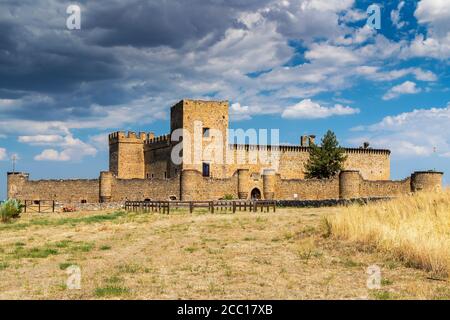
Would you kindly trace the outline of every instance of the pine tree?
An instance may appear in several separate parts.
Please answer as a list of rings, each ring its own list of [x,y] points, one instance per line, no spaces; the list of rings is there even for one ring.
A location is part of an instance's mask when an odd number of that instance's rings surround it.
[[[306,178],[313,178],[326,179],[334,177],[337,173],[343,169],[343,164],[347,157],[344,153],[344,150],[340,147],[335,134],[329,129],[322,139],[320,147],[314,144],[310,145],[310,157],[305,166],[306,172]]]

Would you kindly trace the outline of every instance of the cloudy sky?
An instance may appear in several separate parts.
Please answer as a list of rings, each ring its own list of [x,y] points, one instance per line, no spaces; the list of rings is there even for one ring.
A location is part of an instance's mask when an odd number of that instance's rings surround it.
[[[372,147],[392,148],[392,178],[403,178],[415,169],[436,169],[450,172],[450,0],[378,1],[381,8],[381,30],[368,28],[366,10],[374,1],[344,0],[196,0],[184,1],[136,0],[80,1],[76,2],[53,0],[0,0],[0,198],[5,197],[6,171],[12,170],[11,157],[17,155],[17,170],[30,172],[32,178],[95,177],[108,166],[106,133],[117,130],[153,131],[161,135],[169,130],[169,107],[181,98],[226,99],[230,101],[232,128],[280,128],[281,142],[297,144],[302,133],[322,136],[327,129],[334,130],[343,146],[358,146],[364,141],[370,141]],[[67,30],[67,6],[77,3],[81,8],[81,30]]]

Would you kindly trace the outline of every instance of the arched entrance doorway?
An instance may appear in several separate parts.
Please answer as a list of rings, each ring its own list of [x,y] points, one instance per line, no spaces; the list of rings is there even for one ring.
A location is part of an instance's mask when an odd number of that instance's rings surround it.
[[[258,188],[254,188],[251,192],[251,199],[255,199],[257,200],[261,199],[261,193],[259,189]]]

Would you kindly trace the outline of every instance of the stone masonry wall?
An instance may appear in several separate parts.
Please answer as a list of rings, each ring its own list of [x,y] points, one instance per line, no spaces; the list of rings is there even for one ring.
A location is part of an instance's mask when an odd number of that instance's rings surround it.
[[[206,162],[210,163],[210,168],[211,176],[217,178],[226,178],[225,170],[225,151],[228,144],[228,126],[229,122],[228,107],[228,101],[183,100],[171,109],[171,117],[173,117],[171,124],[171,131],[182,128],[192,136],[188,145],[183,138],[183,161],[182,170],[193,170],[202,171],[202,163]],[[221,146],[222,154],[218,153],[202,151],[194,148],[202,146],[202,150],[206,150],[210,144]],[[210,136],[203,136],[203,129],[210,128]],[[201,139],[201,143],[194,143],[194,137]],[[214,135],[217,131],[221,132],[220,136]],[[217,157],[222,160],[216,161]]]
[[[195,170],[186,170],[182,172],[181,183],[182,200],[216,200],[222,198],[226,195],[231,195],[235,198],[237,198],[237,173],[230,178],[226,179],[217,179],[209,177],[203,177],[201,173]]]
[[[397,181],[377,181],[361,180],[360,187],[360,197],[387,197],[396,196],[402,194],[406,194],[411,192],[410,178],[405,179]]]
[[[147,140],[148,134],[142,132],[142,133],[129,132],[127,133],[121,131],[109,134],[110,158],[110,171],[114,173],[117,177],[125,179],[139,178],[144,179],[144,141]]]
[[[111,201],[116,202],[130,200],[135,200],[142,201],[146,199],[155,200],[169,200],[169,197],[174,196],[178,201],[180,198],[180,178],[178,176],[168,179],[113,179]]]
[[[167,200],[171,199],[182,200],[216,200],[228,195],[238,199],[238,192],[249,198],[253,189],[258,188],[262,197],[269,196],[273,199],[282,200],[303,200],[350,199],[380,197],[390,197],[421,190],[428,191],[438,190],[442,185],[442,172],[416,172],[409,178],[397,181],[385,180],[372,181],[363,179],[358,171],[344,171],[336,178],[327,180],[309,179],[282,179],[279,174],[270,175],[262,175],[251,173],[247,170],[236,172],[230,178],[220,179],[209,177],[203,177],[201,172],[194,170],[184,170],[181,175],[166,179],[118,179],[103,172],[101,180],[97,179],[57,180],[29,180],[27,173],[8,173],[8,198],[15,198],[21,200],[57,200],[60,204],[69,203],[100,203],[100,190],[102,190],[102,199],[112,203],[117,203],[129,200]]]
[[[296,179],[279,179],[275,193],[275,199],[292,200],[314,200],[335,199],[339,199],[339,181],[336,177],[335,179],[325,179],[327,180],[311,179],[304,180]]]
[[[309,151],[308,147],[291,146],[281,146],[278,151],[269,150],[261,162],[257,155],[257,151],[248,146],[242,146],[230,145],[230,159],[234,159],[236,163],[226,164],[226,177],[232,176],[237,169],[248,169],[254,173],[261,173],[266,169],[271,168],[273,162],[265,159],[271,159],[278,158],[279,162],[276,172],[280,175],[282,179],[305,179],[305,165],[309,158]],[[344,170],[358,170],[364,179],[373,180],[388,180],[390,176],[390,163],[389,152],[386,150],[364,149],[357,149],[347,148],[345,151],[347,159],[344,164]],[[250,163],[240,163],[236,161],[240,158],[247,159],[254,159],[258,160]]]
[[[8,176],[8,197],[15,198],[21,200],[57,200],[61,202],[77,202],[81,203],[82,201],[91,202],[99,202],[99,180],[97,179],[56,180],[28,180],[28,177],[18,177]]]

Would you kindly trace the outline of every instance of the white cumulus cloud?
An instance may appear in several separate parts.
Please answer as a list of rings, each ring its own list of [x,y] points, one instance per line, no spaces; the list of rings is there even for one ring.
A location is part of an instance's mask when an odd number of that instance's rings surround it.
[[[354,144],[360,144],[364,141],[370,141],[372,146],[379,147],[387,147],[392,150],[394,156],[420,156],[424,157],[428,156],[437,155],[441,157],[450,157],[450,133],[447,126],[450,122],[450,102],[446,107],[440,108],[418,109],[392,116],[387,116],[377,123],[367,126],[358,127],[357,131],[365,133],[363,135],[348,141]]]
[[[393,99],[403,94],[414,94],[418,93],[422,90],[421,89],[416,87],[416,83],[409,81],[405,81],[405,82],[399,85],[393,87],[383,96],[383,100],[388,100]]]
[[[450,1],[446,0],[421,0],[418,4],[415,13],[414,13],[419,23],[424,24],[430,24],[432,27],[434,32],[440,35],[444,35],[450,32]]]
[[[444,60],[450,58],[450,1],[446,0],[421,0],[418,4],[414,14],[419,24],[427,27],[426,35],[420,34],[417,35],[408,48],[407,56],[430,57]]]
[[[359,109],[341,105],[342,104],[336,104],[332,107],[321,106],[319,103],[314,102],[310,99],[305,99],[294,105],[288,107],[283,111],[282,116],[283,118],[300,119],[312,119],[325,118],[336,115],[349,115],[359,113]]]
[[[73,137],[70,133],[66,135],[47,135],[25,136],[19,136],[18,141],[24,143],[35,146],[50,146],[51,148],[46,149],[34,157],[35,160],[40,161],[76,161],[80,160],[86,156],[95,156],[98,150],[90,144],[86,143],[79,139]]]
[[[70,158],[66,153],[62,152],[58,152],[57,150],[51,149],[45,149],[39,154],[33,158],[37,161],[66,161],[70,160]]]

